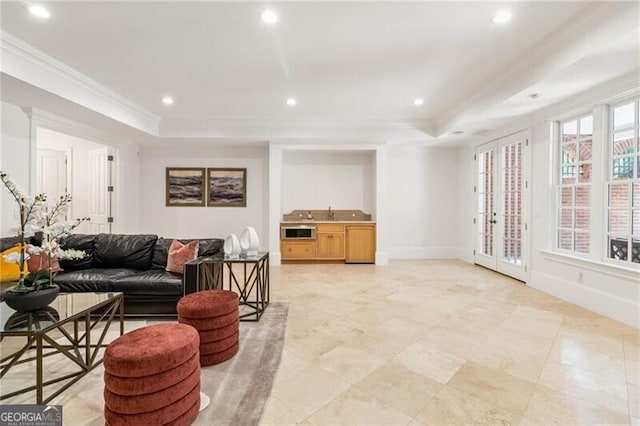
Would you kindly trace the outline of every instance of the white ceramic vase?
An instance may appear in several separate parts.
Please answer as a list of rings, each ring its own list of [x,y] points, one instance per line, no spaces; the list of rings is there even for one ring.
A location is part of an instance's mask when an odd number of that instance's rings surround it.
[[[233,259],[238,259],[241,252],[241,248],[239,238],[234,234],[230,234],[225,238],[224,243],[223,249],[226,258]]]
[[[240,246],[243,252],[248,256],[255,256],[258,254],[259,244],[259,239],[257,233],[253,227],[246,227],[242,233],[240,237]]]

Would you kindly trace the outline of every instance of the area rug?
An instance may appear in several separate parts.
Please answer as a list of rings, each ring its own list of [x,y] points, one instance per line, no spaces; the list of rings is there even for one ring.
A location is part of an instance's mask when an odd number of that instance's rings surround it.
[[[272,302],[264,312],[259,322],[240,322],[240,350],[232,359],[218,365],[203,367],[201,371],[201,391],[211,399],[209,405],[201,411],[193,425],[255,425],[259,424],[266,402],[270,395],[274,380],[281,360],[288,313],[288,303]],[[50,404],[63,405],[63,418],[65,426],[72,425],[104,425],[103,407],[104,369],[101,365],[64,392]],[[160,322],[150,320],[146,322],[140,321],[126,321],[126,331]],[[64,359],[58,362],[52,359],[53,363],[46,362],[44,367],[57,370],[62,369],[68,364]],[[26,394],[4,403],[31,403]]]

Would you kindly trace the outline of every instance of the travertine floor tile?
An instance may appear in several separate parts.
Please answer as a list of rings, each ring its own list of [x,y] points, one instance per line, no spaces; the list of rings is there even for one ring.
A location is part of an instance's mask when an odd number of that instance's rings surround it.
[[[410,370],[443,384],[447,383],[465,363],[464,359],[431,348],[423,343],[418,342],[408,348],[404,351],[397,355],[396,359]]]
[[[411,417],[415,417],[422,408],[428,399],[437,393],[441,386],[441,384],[412,371],[396,360],[392,360],[376,370],[357,383],[355,387]]]
[[[317,425],[369,425],[373,424],[382,425],[407,425],[411,422],[412,418],[406,415],[363,392],[355,388],[353,388],[335,398],[308,418],[311,423]]]
[[[418,415],[416,419],[429,426],[450,425],[475,424],[494,425],[498,424],[505,425],[514,425],[518,424],[519,416],[515,414],[475,397],[468,393],[454,389],[448,386],[444,386],[439,393],[428,401],[423,409]]]
[[[553,361],[548,361],[541,373],[538,383],[554,389],[560,391],[588,400],[593,403],[620,412],[625,412],[628,410],[626,381],[603,376],[595,372],[588,371],[558,363]]]
[[[349,344],[345,344],[337,347],[319,357],[313,361],[313,364],[323,369],[332,373],[345,382],[351,384],[355,383],[385,363],[385,360],[376,356],[368,351]]]
[[[499,370],[483,366],[472,362],[468,362],[462,367],[450,381],[448,386],[452,388],[506,410],[519,416],[523,413],[530,398],[534,391],[535,384],[526,380],[519,378]]]
[[[334,375],[314,365],[309,365],[303,369],[291,378],[275,385],[273,391],[273,395],[291,409],[305,418],[307,417],[334,398],[349,388],[348,384],[342,381]]]
[[[499,370],[535,383],[537,380],[545,364],[546,358],[519,349],[518,345],[512,345],[491,343],[487,343],[476,350],[469,359],[473,362]]]
[[[261,421],[262,425],[278,426],[283,425],[299,425],[304,421],[303,417],[296,413],[276,398],[272,396],[269,399],[266,404]]]
[[[550,425],[587,424],[628,424],[628,418],[626,413],[617,412],[591,403],[566,393],[555,391],[543,386],[537,386],[535,392],[530,400],[524,415],[528,420]]]

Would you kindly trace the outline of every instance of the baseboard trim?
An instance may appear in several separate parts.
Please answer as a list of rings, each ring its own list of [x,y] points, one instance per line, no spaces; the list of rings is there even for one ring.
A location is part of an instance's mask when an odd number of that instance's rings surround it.
[[[389,259],[446,259],[457,258],[458,248],[454,247],[391,247],[389,250]]]
[[[640,329],[640,305],[604,292],[593,289],[581,284],[564,280],[552,275],[537,271],[532,271],[528,285],[534,288],[573,304],[575,304],[631,326]]]

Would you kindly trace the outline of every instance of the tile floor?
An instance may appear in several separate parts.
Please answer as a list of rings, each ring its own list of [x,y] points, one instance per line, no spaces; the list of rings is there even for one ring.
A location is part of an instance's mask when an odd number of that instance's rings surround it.
[[[291,302],[282,363],[262,420],[263,425],[304,424],[330,425],[349,424],[437,425],[470,423],[523,425],[612,424],[640,424],[640,331],[532,289],[519,282],[479,267],[452,260],[392,261],[389,266],[359,265],[287,265],[271,268],[271,300]]]

